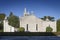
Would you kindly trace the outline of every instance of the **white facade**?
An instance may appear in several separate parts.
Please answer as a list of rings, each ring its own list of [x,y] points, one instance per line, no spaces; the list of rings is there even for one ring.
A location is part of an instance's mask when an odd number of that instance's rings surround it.
[[[14,27],[10,26],[8,23],[8,21],[6,17],[5,16],[5,20],[3,22],[4,26],[3,24],[3,31],[6,32],[14,32]]]
[[[48,20],[48,19],[45,21],[39,18],[38,19],[35,15],[34,16],[32,11],[32,14],[28,14],[30,13],[26,11],[26,7],[24,11],[24,16],[20,17],[20,27],[24,27],[25,29],[25,31],[34,32],[46,32],[46,27],[50,26],[53,30],[52,32],[56,32],[57,31],[56,28],[56,21],[52,21],[54,22]]]
[[[56,21],[49,21],[47,18],[46,21],[42,20],[43,19],[38,18],[34,15],[33,10],[31,14],[28,14],[30,13],[26,11],[26,9],[25,7],[24,14],[23,16],[19,18],[20,23],[20,27],[24,27],[25,29],[25,31],[34,32],[46,32],[46,28],[49,26],[54,30],[51,32],[57,32]],[[8,22],[7,18],[5,16],[5,20],[3,22],[4,26],[3,24],[4,27],[3,28],[4,32],[14,32],[15,28],[9,25]]]

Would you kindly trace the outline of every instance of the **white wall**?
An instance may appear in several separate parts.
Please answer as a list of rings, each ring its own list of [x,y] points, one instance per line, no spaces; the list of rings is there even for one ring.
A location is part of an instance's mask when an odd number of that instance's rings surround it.
[[[27,26],[26,26],[28,23],[28,28],[30,32],[42,32],[46,32],[46,26],[47,28],[50,24],[51,28],[53,28],[53,31],[51,32],[56,32],[56,21],[53,22],[49,21],[44,21],[40,19],[35,17],[36,16],[31,15],[33,16],[25,16],[20,18],[20,26],[25,28],[25,31],[28,31],[26,30]],[[38,31],[36,29],[36,24],[38,24]]]
[[[14,32],[14,27],[13,27],[8,24],[8,20],[4,20],[3,23],[4,24],[3,27],[3,31],[6,32]]]
[[[24,17],[21,19],[20,20],[20,27],[24,27],[26,32],[27,30],[26,31],[27,27],[27,23],[28,25],[28,30],[31,32],[36,32],[36,26],[35,28],[36,24],[36,20],[34,16],[29,16],[27,17],[28,16]]]
[[[50,25],[50,27],[54,30],[51,32],[57,32],[56,28],[57,30],[56,25],[56,21],[53,22],[49,21],[44,21],[41,23],[43,23],[41,28],[40,26],[40,32],[46,32],[46,28]]]

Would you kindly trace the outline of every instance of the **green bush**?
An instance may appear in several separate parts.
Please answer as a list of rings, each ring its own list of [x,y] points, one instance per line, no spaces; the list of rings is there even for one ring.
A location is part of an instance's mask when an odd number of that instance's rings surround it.
[[[46,32],[52,32],[52,30],[53,30],[50,26],[46,28]]]
[[[22,27],[21,27],[17,30],[20,32],[24,32],[26,30]]]

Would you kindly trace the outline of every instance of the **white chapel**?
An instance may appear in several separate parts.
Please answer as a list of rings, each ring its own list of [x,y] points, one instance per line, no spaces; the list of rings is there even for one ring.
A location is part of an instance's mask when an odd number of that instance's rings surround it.
[[[42,20],[43,19],[38,18],[35,16],[33,10],[30,14],[29,11],[26,10],[26,7],[24,10],[24,15],[20,17],[19,18],[20,23],[20,27],[24,27],[25,29],[25,31],[34,32],[46,32],[46,28],[49,26],[53,29],[52,32],[56,32],[57,30],[56,25],[56,21],[51,21],[47,18],[46,17],[46,21]]]
[[[50,21],[48,18],[48,16],[45,21],[35,16],[33,10],[30,14],[29,11],[25,10],[27,9],[25,7],[23,16],[19,17],[20,25],[20,27],[24,27],[25,28],[25,32],[28,32],[26,31],[31,32],[46,32],[46,28],[49,26],[53,29],[52,32],[57,32],[56,21]],[[8,21],[6,16],[5,19],[3,22],[4,26],[3,24],[4,27],[3,28],[4,32],[15,32],[15,28],[12,26],[8,24]]]

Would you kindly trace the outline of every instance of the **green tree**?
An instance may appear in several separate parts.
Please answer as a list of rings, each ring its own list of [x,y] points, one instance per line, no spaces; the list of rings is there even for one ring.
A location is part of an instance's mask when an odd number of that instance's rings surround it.
[[[9,16],[13,16],[13,13],[11,11]]]
[[[24,32],[26,30],[22,27],[21,27],[17,30],[20,32]]]
[[[2,19],[3,21],[6,15],[3,13],[1,13],[0,16],[0,22]]]
[[[6,15],[4,13],[0,13],[0,29],[3,29],[3,21]]]
[[[19,17],[18,17],[12,14],[14,13],[11,12],[8,18],[9,24],[10,25],[16,28],[20,27],[19,26]]]
[[[46,28],[46,32],[52,32],[53,29],[49,26]]]
[[[60,32],[60,19],[58,19],[57,22],[57,32]]]
[[[47,17],[50,21],[54,21],[54,17],[48,16]]]
[[[46,20],[47,17],[50,21],[54,21],[54,17],[48,16],[44,16],[44,17],[40,19],[45,20]]]

